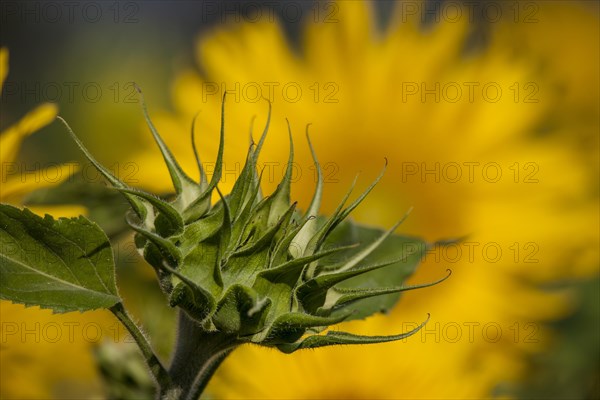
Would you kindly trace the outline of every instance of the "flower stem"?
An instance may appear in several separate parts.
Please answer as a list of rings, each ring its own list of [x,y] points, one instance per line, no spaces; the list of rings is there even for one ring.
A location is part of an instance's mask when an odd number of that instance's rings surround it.
[[[188,397],[189,400],[197,400],[203,392],[210,380],[213,375],[217,369],[224,360],[234,349],[229,349],[215,355],[205,364],[203,368],[199,373],[197,378],[193,386],[191,387],[189,396]]]
[[[169,368],[169,374],[173,380],[172,385],[161,393],[161,398],[175,398],[189,400],[197,400],[220,364],[231,351],[238,345],[235,339],[220,332],[207,332],[195,321],[180,310],[176,346],[172,362]]]
[[[122,303],[118,303],[109,310],[114,314],[130,333],[136,342],[144,357],[146,363],[149,369],[160,388],[171,386],[171,380],[169,374],[155,354],[151,346],[146,338],[134,321],[131,318],[125,309]]]

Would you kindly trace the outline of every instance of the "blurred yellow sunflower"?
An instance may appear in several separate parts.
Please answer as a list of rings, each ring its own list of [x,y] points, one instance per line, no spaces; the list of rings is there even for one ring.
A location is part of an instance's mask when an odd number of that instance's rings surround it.
[[[92,358],[91,347],[100,341],[103,333],[116,323],[108,313],[101,312],[55,315],[49,310],[30,308],[0,300],[0,398],[15,399],[76,398],[100,392],[100,387]],[[73,172],[73,168],[61,168],[59,174],[54,166],[51,171],[42,170],[26,176],[20,173],[24,165],[15,161],[22,141],[28,136],[52,122],[55,118],[58,110],[55,104],[43,104],[27,114],[24,118],[0,134],[0,162],[2,166],[2,188],[0,192],[0,201],[19,205],[27,193],[39,188],[57,184],[71,176],[66,171]],[[74,216],[85,214],[84,207],[73,205],[59,206],[38,206],[29,208],[39,214],[48,213],[54,216]],[[3,48],[0,52],[0,86],[2,86],[8,73],[8,50]],[[48,175],[51,179],[40,178]]]
[[[333,19],[308,22],[302,34],[299,52],[287,42],[281,23],[263,20],[221,27],[199,38],[197,57],[202,74],[190,69],[178,76],[173,87],[175,112],[151,112],[160,131],[188,171],[193,171],[195,161],[189,145],[189,121],[201,110],[197,128],[203,160],[209,169],[216,153],[220,100],[224,89],[228,91],[225,124],[227,147],[224,187],[232,183],[241,166],[248,143],[248,131],[254,115],[256,130],[266,121],[266,97],[274,104],[270,133],[262,158],[267,186],[273,187],[281,176],[287,148],[285,117],[290,120],[296,143],[301,143],[305,124],[311,123],[312,137],[325,173],[324,212],[331,212],[356,172],[360,171],[366,185],[388,157],[388,174],[353,217],[360,222],[388,226],[411,205],[416,207],[402,231],[432,239],[469,235],[465,242],[429,253],[412,281],[425,282],[442,276],[448,266],[454,270],[452,278],[440,286],[407,294],[391,316],[375,317],[345,329],[366,333],[394,333],[415,326],[428,311],[433,316],[422,332],[402,342],[373,346],[334,348],[288,355],[249,346],[235,351],[224,363],[207,390],[217,398],[426,398],[486,398],[525,376],[527,355],[545,350],[554,340],[542,322],[565,315],[573,305],[571,293],[545,290],[540,285],[560,280],[598,275],[598,218],[596,173],[567,136],[584,135],[598,117],[596,108],[585,122],[565,118],[557,72],[576,74],[565,68],[540,69],[543,49],[534,54],[520,52],[508,32],[510,23],[497,24],[486,47],[469,51],[467,42],[470,26],[465,18],[422,26],[421,14],[406,14],[399,6],[386,32],[379,31],[367,3],[350,1],[335,3]],[[149,138],[136,156],[141,184],[159,192],[170,191],[170,181]],[[308,149],[298,146],[294,197],[307,206],[315,180]],[[574,110],[599,98],[584,85],[577,85],[569,103]],[[579,46],[571,55],[581,62],[598,48]],[[580,13],[579,6],[562,2],[559,14]],[[587,18],[586,23],[597,24],[597,18]],[[548,63],[562,56],[551,54]],[[543,19],[545,3],[539,3]]]
[[[540,74],[546,75],[555,96],[552,100],[555,108],[561,111],[550,116],[549,120],[562,128],[561,135],[584,150],[579,154],[588,160],[591,169],[595,169],[596,173],[590,185],[591,190],[597,190],[599,157],[600,121],[597,114],[600,107],[600,59],[599,55],[600,43],[600,3],[596,2],[544,2],[539,11],[536,23],[504,26],[501,37],[505,46],[511,47],[515,53],[536,60]]]
[[[55,104],[47,103],[37,107],[15,124],[0,133],[0,161],[2,165],[1,177],[2,181],[2,190],[0,190],[0,202],[18,203],[24,195],[36,188],[52,185],[60,183],[60,179],[40,179],[41,172],[30,179],[26,179],[19,172],[23,168],[15,162],[22,140],[52,122],[56,116],[58,110]],[[0,89],[3,85],[8,73],[8,51],[5,47],[0,52]],[[68,212],[72,207],[54,210],[59,214]],[[62,179],[68,178],[68,174],[59,174]]]

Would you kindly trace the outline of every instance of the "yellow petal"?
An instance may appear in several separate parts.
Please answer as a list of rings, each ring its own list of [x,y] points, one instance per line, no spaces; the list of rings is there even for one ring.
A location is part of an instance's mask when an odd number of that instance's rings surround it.
[[[55,104],[47,103],[38,107],[27,114],[16,124],[12,126],[0,135],[0,162],[5,163],[11,162],[15,159],[22,140],[27,136],[40,129],[54,120],[58,112],[58,108]]]
[[[9,54],[7,48],[0,48],[0,90],[3,86],[3,84],[8,73],[8,58]]]
[[[87,215],[88,211],[86,207],[80,205],[74,204],[68,204],[64,205],[35,205],[27,206],[32,212],[40,216],[44,216],[46,214],[52,215],[55,218],[64,217],[68,218],[77,217],[81,215]]]
[[[26,171],[20,170],[22,164],[15,163],[11,164],[3,162],[2,169],[2,189],[0,192],[0,200],[16,204],[20,203],[23,196],[37,189],[57,185],[72,177],[77,170],[77,168],[71,164],[58,165],[33,171]],[[14,169],[9,169],[9,167],[14,167]],[[11,174],[7,173],[14,172]]]

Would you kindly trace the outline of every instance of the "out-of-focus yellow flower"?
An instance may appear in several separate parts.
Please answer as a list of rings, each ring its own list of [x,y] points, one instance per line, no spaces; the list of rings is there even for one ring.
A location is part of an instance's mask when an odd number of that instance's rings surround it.
[[[57,105],[51,103],[47,103],[39,106],[27,114],[19,121],[0,133],[0,155],[2,187],[0,191],[0,202],[18,204],[27,193],[40,188],[58,184],[69,178],[70,174],[64,173],[68,168],[61,169],[60,173],[54,170],[52,175],[48,171],[40,170],[35,179],[28,179],[20,173],[21,167],[16,160],[21,143],[28,136],[54,121],[58,111]],[[70,206],[38,207],[31,207],[37,213],[47,212],[53,215],[66,216],[75,216],[85,213],[85,209],[79,206],[69,205]],[[2,87],[8,74],[8,49],[2,48],[0,52],[0,88]],[[38,177],[49,175],[54,179],[41,179]]]
[[[596,173],[590,183],[590,189],[598,191],[599,140],[600,120],[597,113],[600,108],[600,34],[599,3],[579,1],[542,2],[533,24],[510,24],[502,25],[501,46],[510,47],[518,54],[536,60],[539,74],[546,77],[548,82],[552,85],[551,92],[554,96],[551,100],[556,108],[561,111],[550,116],[549,121],[562,127],[561,135],[584,150],[579,154],[587,158],[591,169],[595,169]]]
[[[115,329],[114,335],[121,334],[116,329],[116,322],[108,312],[72,313],[57,316],[49,310],[30,308],[0,300],[0,398],[12,399],[77,398],[101,393],[90,349],[112,325]],[[8,174],[10,164],[15,162],[21,142],[29,135],[53,121],[57,113],[57,107],[52,104],[44,104],[29,113],[21,120],[0,134],[0,162],[2,166],[2,188],[0,192],[0,201],[19,205],[24,196],[35,189],[57,184],[60,180],[25,179],[18,174]],[[34,212],[51,214],[55,216],[74,216],[86,213],[82,206],[46,206],[30,207]],[[0,49],[0,87],[8,74],[8,49]],[[69,174],[60,173],[63,179],[69,178]],[[37,176],[44,176],[43,170]]]
[[[271,99],[274,111],[268,140],[263,152],[264,180],[271,189],[281,176],[287,147],[285,117],[289,118],[297,145],[297,173],[293,196],[307,205],[315,182],[308,150],[300,145],[305,124],[312,123],[312,137],[326,175],[324,209],[330,213],[357,171],[362,171],[361,182],[369,182],[388,157],[389,172],[370,197],[353,215],[360,221],[389,227],[410,205],[416,208],[402,230],[432,239],[471,235],[461,244],[430,253],[412,280],[422,283],[440,277],[449,266],[455,272],[451,279],[439,286],[406,294],[392,317],[376,317],[347,329],[364,333],[405,331],[430,312],[432,316],[425,330],[403,342],[360,348],[348,347],[296,353],[290,356],[252,347],[237,350],[227,359],[208,390],[218,398],[480,398],[489,396],[500,383],[517,381],[526,372],[525,355],[541,351],[551,343],[551,334],[540,323],[563,315],[572,307],[568,293],[542,290],[537,285],[561,279],[592,276],[598,274],[598,200],[588,192],[591,172],[574,147],[568,145],[560,133],[584,129],[566,119],[551,119],[561,111],[551,74],[540,74],[535,60],[516,54],[509,41],[495,36],[489,46],[477,52],[465,52],[468,23],[443,21],[423,29],[416,20],[399,14],[386,33],[378,32],[364,2],[337,2],[336,23],[310,23],[304,32],[299,53],[289,45],[279,24],[262,21],[224,27],[202,37],[197,52],[203,75],[191,70],[179,75],[173,89],[176,113],[152,113],[159,130],[189,172],[195,165],[189,145],[189,125],[195,113],[201,110],[197,128],[203,161],[211,161],[216,153],[220,100],[224,89],[229,91],[226,109],[225,191],[239,170],[248,145],[248,130],[252,116],[257,115],[255,130],[263,129],[267,108],[260,95]],[[158,161],[159,153],[149,140],[138,156],[140,182],[154,190],[170,191],[168,174]],[[583,64],[587,55],[574,52]]]

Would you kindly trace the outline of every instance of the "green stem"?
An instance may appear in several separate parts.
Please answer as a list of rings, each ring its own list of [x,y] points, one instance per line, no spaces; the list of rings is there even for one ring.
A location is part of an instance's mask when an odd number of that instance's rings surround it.
[[[114,314],[130,333],[136,342],[144,357],[146,363],[149,369],[160,388],[171,386],[171,380],[169,374],[155,354],[151,346],[146,338],[134,321],[131,318],[124,307],[122,303],[118,303],[109,310]]]
[[[212,377],[220,365],[224,360],[234,349],[227,349],[215,355],[209,360],[205,364],[200,372],[199,372],[195,382],[194,383],[191,388],[188,397],[189,400],[198,400]]]
[[[236,339],[219,332],[207,332],[194,320],[180,310],[176,346],[172,362],[169,368],[169,373],[173,381],[171,386],[162,388],[160,399],[174,399],[197,400],[220,364],[225,358],[237,345]]]

